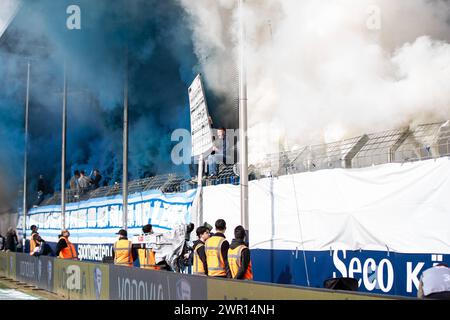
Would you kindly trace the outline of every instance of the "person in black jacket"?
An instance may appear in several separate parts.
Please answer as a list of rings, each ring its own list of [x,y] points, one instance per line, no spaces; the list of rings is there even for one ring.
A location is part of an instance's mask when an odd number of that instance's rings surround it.
[[[17,251],[17,246],[19,242],[18,239],[16,232],[12,227],[10,227],[6,235],[5,249],[6,251],[15,252]]]
[[[240,260],[237,264],[239,267],[237,272],[233,278],[236,279],[247,279],[252,278],[252,271],[251,262],[249,244],[245,241],[246,235],[245,229],[241,226],[237,226],[234,231],[235,237],[230,245],[229,257],[230,255],[230,251],[242,246],[241,254],[236,258]]]
[[[205,243],[206,241],[210,236],[209,230],[204,226],[201,226],[196,229],[196,233],[198,238],[193,244],[194,259],[195,259],[197,255],[198,257],[201,262],[203,266],[204,273],[207,277],[208,274],[207,259],[206,260]],[[193,270],[194,274],[196,274],[197,270]],[[195,269],[195,265],[194,268]]]
[[[226,239],[225,235],[226,227],[226,222],[222,219],[218,219],[215,224],[215,228],[216,232],[206,241],[205,246],[207,259],[208,269],[208,276],[212,276],[222,278],[232,278],[232,277],[228,262],[228,257],[229,243]],[[220,251],[217,244],[220,243]],[[223,266],[222,263],[223,260]]]
[[[99,170],[95,169],[94,172],[94,177],[90,180],[92,180],[92,183],[93,189],[96,189],[100,187],[100,182],[102,178],[102,177]]]
[[[37,184],[37,190],[38,196],[37,201],[35,205],[38,206],[39,206],[44,199],[44,198],[46,194],[46,186],[44,178],[45,177],[41,174],[39,177]]]

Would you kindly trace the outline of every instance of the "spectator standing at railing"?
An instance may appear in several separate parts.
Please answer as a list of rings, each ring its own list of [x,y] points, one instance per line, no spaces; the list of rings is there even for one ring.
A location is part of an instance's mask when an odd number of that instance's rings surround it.
[[[74,191],[78,189],[78,181],[80,177],[80,173],[77,169],[76,171],[75,169],[74,174],[70,180],[70,190]]]
[[[225,128],[221,128],[217,130],[217,139],[214,139],[213,143],[213,147],[212,151],[207,160],[208,164],[208,173],[210,177],[215,177],[218,173],[218,168],[219,164],[226,164],[226,148],[227,150],[226,142],[226,132]]]
[[[100,187],[100,182],[102,178],[101,174],[100,176],[100,171],[97,169],[95,169],[94,172],[94,176],[92,180],[93,189],[96,189]]]
[[[39,206],[44,199],[44,197],[46,193],[46,187],[44,177],[42,174],[38,176],[40,177],[39,178],[37,184],[37,189],[38,197],[35,206]]]
[[[78,185],[81,191],[83,191],[87,190],[90,186],[92,182],[92,180],[87,176],[86,175],[84,170],[81,170],[80,172],[80,176],[78,180]]]

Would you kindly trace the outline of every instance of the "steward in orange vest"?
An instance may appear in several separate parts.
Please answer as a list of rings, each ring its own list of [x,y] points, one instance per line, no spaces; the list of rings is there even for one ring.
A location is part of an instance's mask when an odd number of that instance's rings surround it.
[[[250,250],[244,239],[245,239],[246,235],[245,229],[241,226],[237,226],[234,231],[235,237],[232,242],[228,251],[228,261],[233,280],[234,279],[253,280],[253,276],[252,265],[250,255]]]
[[[140,268],[146,269],[159,270],[162,268],[156,264],[155,253],[151,248],[139,248],[138,250],[138,254],[139,258]]]
[[[205,242],[209,239],[210,235],[209,230],[205,226],[201,226],[197,228],[196,233],[199,239],[193,244],[193,274],[198,275],[207,276],[208,272],[207,261],[205,249]]]
[[[36,240],[39,235],[38,231],[37,233],[38,228],[36,225],[32,225],[30,228],[32,232],[30,238],[30,247],[29,254],[33,256],[34,250],[36,248],[37,244]]]
[[[114,265],[129,266],[133,266],[133,262],[136,258],[135,248],[133,249],[131,241],[127,239],[127,230],[122,229],[117,233],[119,236],[119,240],[114,243],[113,250]]]
[[[78,259],[77,254],[75,247],[69,240],[70,232],[67,230],[62,230],[61,235],[57,244],[56,251],[56,256],[63,259],[73,259],[77,260]]]
[[[139,248],[137,250],[139,259],[140,267],[144,269],[161,270],[161,266],[156,265],[155,253],[152,248],[147,248],[146,249],[145,244],[141,244]],[[149,234],[153,233],[152,226],[151,224],[146,224],[148,225],[143,226],[142,230],[144,234]]]
[[[208,276],[217,277],[227,278],[231,278],[231,274],[228,263],[228,256],[229,242],[225,238],[224,233],[226,229],[226,222],[222,219],[218,219],[215,224],[216,229],[216,233],[206,241],[205,246],[207,263],[208,271]]]

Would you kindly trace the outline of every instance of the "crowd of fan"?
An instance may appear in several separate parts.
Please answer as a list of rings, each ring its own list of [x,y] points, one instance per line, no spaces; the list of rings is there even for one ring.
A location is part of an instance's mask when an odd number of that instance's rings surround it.
[[[79,195],[94,190],[98,188],[103,184],[103,186],[107,185],[106,179],[103,179],[98,169],[95,169],[91,175],[87,176],[84,170],[75,170],[73,175],[70,180],[69,184],[71,193],[75,197],[79,197]],[[52,194],[53,190],[50,189],[45,181],[44,176],[41,174],[39,177],[37,184],[37,199],[33,206],[35,207],[39,206],[46,197],[48,195]]]
[[[102,177],[99,170],[95,169],[93,172],[93,175],[87,176],[84,170],[79,171],[75,169],[74,174],[70,180],[70,190],[83,192],[99,188]]]

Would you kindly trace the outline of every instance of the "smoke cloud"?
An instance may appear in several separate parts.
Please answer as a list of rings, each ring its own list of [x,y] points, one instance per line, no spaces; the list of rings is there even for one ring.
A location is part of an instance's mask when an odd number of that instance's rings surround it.
[[[176,1],[144,0],[94,0],[32,0],[23,0],[21,9],[0,39],[0,131],[1,203],[0,207],[16,207],[23,174],[24,136],[24,114],[27,62],[31,62],[29,161],[28,173],[30,205],[35,201],[37,176],[43,174],[50,189],[60,189],[61,151],[61,119],[64,63],[66,64],[68,84],[67,182],[74,169],[85,169],[88,174],[97,167],[109,184],[122,180],[122,141],[124,86],[126,69],[129,77],[129,179],[171,172],[185,172],[186,167],[178,167],[171,163],[170,152],[172,148],[171,133],[178,128],[189,128],[188,86],[195,76],[193,68],[197,63],[191,38],[191,32],[182,18],[184,11]],[[81,11],[81,30],[68,30],[66,22],[70,15],[66,11],[69,5],[78,5]],[[0,8],[3,14],[6,7],[2,0]]]
[[[122,122],[123,88],[127,56],[130,92],[130,179],[187,169],[173,165],[170,159],[171,133],[178,128],[190,129],[187,88],[197,72],[202,72],[206,81],[208,102],[215,126],[236,127],[238,14],[235,0],[115,0],[34,0],[2,0],[0,8],[0,25],[9,19],[8,14],[19,1],[23,5],[11,25],[0,34],[0,207],[14,206],[22,179],[24,106],[27,62],[31,61],[29,168],[30,190],[34,190],[38,174],[44,174],[49,185],[59,188],[63,66],[66,61],[69,84],[67,170],[99,168],[111,182],[119,181],[122,174]],[[279,147],[288,148],[339,139],[364,133],[450,118],[450,3],[443,0],[246,0],[247,52],[249,97],[250,160],[254,162]],[[66,29],[67,8],[70,4],[81,7],[81,30]]]
[[[442,0],[300,0],[246,0],[245,18],[247,31],[246,52],[248,75],[249,150],[251,162],[260,160],[264,154],[276,151],[280,145],[289,149],[310,144],[328,142],[361,134],[422,123],[450,119],[450,2]],[[232,92],[229,84],[236,69],[238,20],[237,1],[233,0],[180,0],[191,22],[196,52],[206,79],[214,90],[221,93]]]

